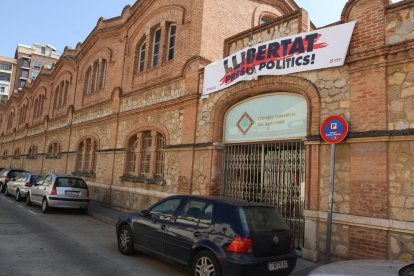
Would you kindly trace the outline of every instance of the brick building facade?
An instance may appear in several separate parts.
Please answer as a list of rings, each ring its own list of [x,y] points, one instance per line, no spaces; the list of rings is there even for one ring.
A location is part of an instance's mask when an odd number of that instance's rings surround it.
[[[298,202],[283,202],[295,207],[288,211],[301,214],[295,218],[305,237],[299,245],[305,258],[317,260],[325,249],[327,203],[329,180],[329,146],[321,140],[319,133],[320,124],[328,115],[341,115],[350,122],[350,133],[347,139],[337,147],[332,249],[334,257],[339,259],[364,258],[414,259],[414,185],[412,181],[414,156],[414,84],[414,0],[406,0],[392,5],[388,0],[349,0],[343,10],[341,21],[331,25],[357,21],[345,66],[279,76],[268,76],[240,83],[201,99],[204,66],[255,43],[312,30],[307,12],[301,9],[292,1],[261,1],[249,0],[235,1],[169,0],[152,1],[143,0],[125,8],[119,17],[107,20],[101,18],[89,36],[74,49],[67,49],[53,68],[44,69],[33,83],[26,85],[18,96],[0,108],[1,135],[0,152],[0,166],[22,168],[37,172],[73,173],[85,177],[94,199],[125,209],[141,209],[165,196],[180,193],[203,194],[219,194],[230,182],[227,170],[234,146],[239,154],[245,149],[252,149],[251,143],[229,144],[225,142],[226,118],[235,106],[253,99],[277,95],[294,95],[306,101],[307,110],[306,135],[298,141],[273,141],[260,144],[263,149],[271,147],[275,154],[283,146],[300,159],[300,177],[290,171],[291,180],[299,183]],[[242,192],[259,192],[258,188],[244,187]],[[282,193],[293,194],[288,186]],[[293,146],[301,150],[293,152]]]

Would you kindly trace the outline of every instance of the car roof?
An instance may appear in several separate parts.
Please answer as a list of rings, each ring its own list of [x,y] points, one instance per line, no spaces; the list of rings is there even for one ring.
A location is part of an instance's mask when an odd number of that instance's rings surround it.
[[[64,174],[54,173],[49,173],[45,175],[49,175],[55,177],[55,178],[62,177],[70,178],[81,179],[83,180],[83,178],[78,176]]]
[[[268,205],[256,202],[239,199],[232,198],[219,196],[212,196],[192,195],[178,195],[177,197],[192,199],[197,199],[206,200],[217,203],[231,205],[243,207],[244,206],[251,206],[270,207],[274,208],[273,207]]]

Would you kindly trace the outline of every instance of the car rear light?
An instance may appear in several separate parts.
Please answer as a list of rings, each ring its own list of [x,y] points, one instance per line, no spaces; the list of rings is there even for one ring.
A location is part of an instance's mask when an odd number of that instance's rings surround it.
[[[226,249],[228,251],[238,253],[251,253],[253,250],[253,243],[252,239],[248,238],[244,238],[240,237],[236,236],[231,243]]]
[[[89,189],[87,189],[86,192],[86,196],[89,197]]]
[[[10,176],[6,176],[5,181],[6,183],[10,181],[11,179],[11,177]]]
[[[52,189],[50,193],[50,195],[57,195],[57,192],[55,184],[53,184]]]
[[[32,186],[31,182],[26,182],[25,185],[27,187],[31,187]]]
[[[294,234],[291,234],[290,238],[290,242],[291,248],[295,248],[296,244],[295,243],[295,238]]]

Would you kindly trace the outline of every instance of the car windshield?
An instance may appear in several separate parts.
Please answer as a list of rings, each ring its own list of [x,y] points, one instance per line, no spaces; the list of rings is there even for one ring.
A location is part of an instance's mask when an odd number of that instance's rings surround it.
[[[25,171],[11,171],[10,173],[10,177],[15,177],[23,173]]]
[[[58,177],[56,183],[56,187],[65,187],[76,188],[87,189],[87,186],[84,180],[76,178],[66,177]]]
[[[246,206],[238,208],[240,219],[243,229],[248,232],[274,231],[283,230],[287,230],[290,228],[285,221],[278,213],[274,208],[262,206]]]

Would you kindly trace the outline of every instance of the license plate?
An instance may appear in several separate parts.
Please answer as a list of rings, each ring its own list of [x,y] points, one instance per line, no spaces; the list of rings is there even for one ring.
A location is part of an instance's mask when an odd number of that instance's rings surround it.
[[[65,191],[65,195],[74,196],[79,196],[80,192],[78,191]]]
[[[288,264],[287,260],[281,260],[283,261],[272,262],[268,263],[268,269],[269,271],[273,271],[283,269],[288,268]]]

